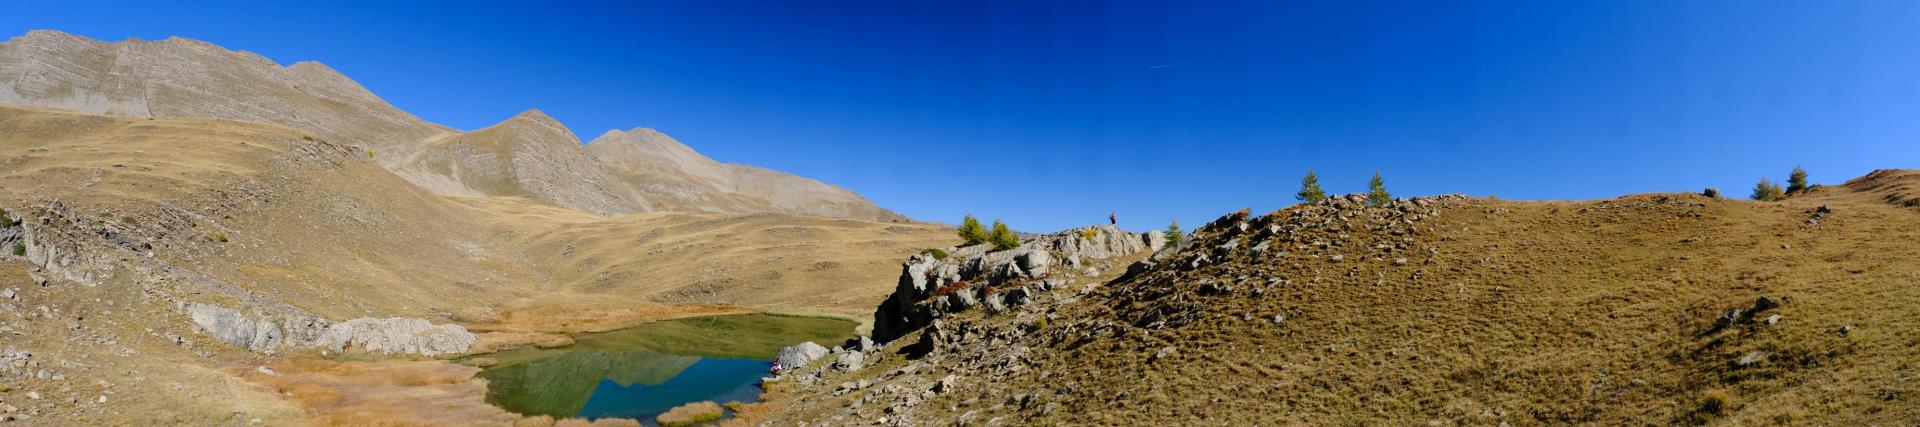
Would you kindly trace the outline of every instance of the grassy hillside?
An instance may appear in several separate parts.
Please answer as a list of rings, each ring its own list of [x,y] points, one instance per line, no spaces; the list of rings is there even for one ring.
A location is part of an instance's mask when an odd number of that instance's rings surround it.
[[[921,361],[890,354],[873,369],[793,387],[797,398],[786,417],[837,422],[885,417],[917,424],[959,419],[1022,424],[1358,424],[1519,425],[1581,423],[1652,425],[1691,424],[1903,424],[1920,418],[1920,245],[1919,172],[1885,170],[1840,186],[1823,187],[1778,203],[1715,199],[1692,194],[1644,194],[1599,201],[1520,202],[1448,197],[1373,209],[1353,203],[1296,207],[1260,216],[1232,214],[1196,232],[1194,245],[1086,295],[1035,306],[1025,315],[947,318],[940,349]],[[870,389],[833,397],[833,386],[860,378],[876,381]],[[957,378],[951,391],[918,397],[946,374]],[[1823,205],[1832,210],[1809,222]]]
[[[475,330],[581,331],[618,327],[661,318],[767,310],[847,316],[864,313],[891,288],[898,260],[925,248],[949,246],[956,238],[943,227],[798,216],[652,213],[609,218],[514,197],[459,197],[434,194],[397,177],[349,146],[277,125],[199,118],[127,119],[0,104],[0,205],[37,237],[24,257],[0,253],[2,357],[31,352],[25,369],[0,370],[0,402],[20,408],[22,417],[89,424],[169,423],[188,424],[231,423],[234,410],[281,424],[309,409],[388,405],[395,411],[343,412],[362,420],[392,417],[463,424],[507,417],[479,400],[485,388],[470,382],[471,372],[435,364],[331,366],[245,352],[216,341],[191,323],[178,304],[199,301],[242,310],[298,310],[337,321],[360,317],[412,316],[438,322],[486,322]],[[301,388],[295,379],[339,386],[346,400],[291,397],[254,383]],[[437,379],[417,382],[446,390],[425,391],[394,383],[387,369],[413,369]],[[464,410],[421,413],[410,410],[423,396],[458,403]],[[279,376],[254,371],[265,364],[314,370]]]

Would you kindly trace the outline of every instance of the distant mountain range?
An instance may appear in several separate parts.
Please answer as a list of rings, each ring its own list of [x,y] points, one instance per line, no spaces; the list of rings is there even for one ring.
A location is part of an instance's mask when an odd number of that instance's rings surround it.
[[[178,37],[157,41],[129,40],[109,43],[55,31],[35,30],[0,45],[0,102],[133,117],[207,117],[273,123],[311,132],[313,137],[359,147],[378,163],[412,183],[436,193],[452,195],[515,196],[601,215],[651,211],[698,211],[732,213],[784,213],[883,221],[904,221],[908,218],[880,207],[854,192],[812,179],[752,166],[717,162],[653,129],[611,130],[585,145],[565,125],[537,110],[529,110],[488,128],[465,132],[428,122],[389,104],[353,80],[318,62],[298,62],[286,67],[260,55]]]

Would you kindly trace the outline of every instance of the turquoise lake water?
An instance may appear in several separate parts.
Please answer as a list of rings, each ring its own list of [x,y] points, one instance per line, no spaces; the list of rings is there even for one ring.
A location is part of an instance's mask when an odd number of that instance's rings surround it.
[[[771,362],[780,348],[808,340],[830,347],[850,337],[855,323],[843,320],[762,315],[734,315],[657,322],[612,332],[574,336],[576,345],[557,349],[519,349],[487,355],[500,363],[478,374],[489,381],[488,401],[505,409],[528,415],[548,415],[558,418],[634,418],[651,426],[654,417],[674,407],[693,402],[710,401],[717,403],[758,401],[760,379],[768,374]]]

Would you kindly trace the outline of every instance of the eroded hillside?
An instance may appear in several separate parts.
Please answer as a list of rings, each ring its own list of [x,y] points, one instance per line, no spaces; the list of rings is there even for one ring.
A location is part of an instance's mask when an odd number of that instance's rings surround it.
[[[1722,422],[1732,425],[1794,424],[1889,425],[1920,419],[1914,378],[1920,377],[1920,319],[1920,212],[1910,207],[1920,172],[1883,170],[1841,186],[1821,187],[1778,203],[1715,199],[1693,194],[1649,194],[1582,202],[1513,202],[1452,196],[1416,199],[1372,208],[1351,197],[1259,215],[1231,214],[1197,231],[1189,244],[1135,266],[1128,274],[1089,291],[1043,293],[1023,309],[1000,315],[952,314],[869,355],[866,367],[852,373],[811,367],[788,374],[773,387],[794,398],[780,420],[835,424],[1204,424],[1245,425],[1369,423],[1463,425],[1596,423],[1658,425]]]

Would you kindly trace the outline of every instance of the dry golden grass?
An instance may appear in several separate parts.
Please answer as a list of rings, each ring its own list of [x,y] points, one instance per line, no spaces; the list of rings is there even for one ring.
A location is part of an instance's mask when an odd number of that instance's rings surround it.
[[[98,289],[116,298],[161,294],[237,308],[277,300],[334,320],[407,315],[437,322],[468,322],[476,330],[505,332],[492,345],[559,344],[567,333],[603,331],[661,319],[767,310],[864,318],[873,303],[890,291],[899,260],[924,248],[948,246],[954,238],[939,226],[828,219],[802,216],[660,213],[608,218],[511,197],[446,197],[421,190],[366,159],[364,153],[281,126],[213,119],[179,118],[145,120],[0,105],[0,206],[23,214],[52,206],[86,224],[153,245],[153,262],[196,274],[194,279],[147,282],[131,273],[104,277]],[[193,330],[177,311],[155,299],[137,320],[118,307],[102,327],[129,343],[149,325],[189,337],[223,354],[213,360],[194,359],[189,349],[160,347],[170,354],[160,369],[233,379],[214,368],[259,356],[234,353]],[[84,419],[111,425],[158,417],[185,423],[210,422],[207,415],[232,416],[208,397],[154,392],[153,397],[114,400],[119,410]],[[396,413],[355,400],[357,391],[330,396],[324,390],[302,387],[316,405],[353,410],[331,410],[319,422],[375,421]],[[271,422],[281,420],[292,403],[222,389],[223,394]],[[415,388],[444,391],[466,386],[477,403],[480,388],[401,373]],[[51,329],[44,335],[15,340],[36,350],[64,346],[65,332]],[[45,300],[54,308],[96,313],[95,301]],[[102,372],[136,364],[117,357],[103,357]],[[200,385],[211,379],[197,378],[182,383]]]
[[[302,139],[302,132],[273,125],[210,119],[139,120],[0,105],[0,205],[24,211],[42,197],[53,197],[79,214],[165,244],[154,256],[235,285],[334,318],[403,315],[444,321],[474,307],[568,307],[584,301],[608,301],[612,307],[652,302],[738,306],[785,312],[824,313],[863,319],[872,302],[888,293],[900,259],[927,248],[948,246],[956,240],[944,227],[802,216],[658,212],[608,218],[515,197],[447,197],[426,192],[333,142]]]
[[[1649,194],[1581,202],[1518,202],[1472,199],[1442,203],[1437,217],[1417,222],[1412,244],[1388,254],[1371,245],[1399,239],[1356,226],[1336,249],[1284,246],[1288,255],[1253,257],[1249,239],[1204,267],[1158,280],[1121,280],[1060,309],[1050,327],[995,347],[1030,347],[1022,370],[1006,374],[993,362],[933,358],[918,377],[938,378],[946,367],[975,366],[977,376],[961,390],[921,402],[908,421],[952,420],[971,411],[980,421],[1002,416],[1037,424],[1410,425],[1568,424],[1903,425],[1920,418],[1920,282],[1920,210],[1912,206],[1920,173],[1890,171],[1844,186],[1829,186],[1777,203],[1714,199],[1692,194]],[[806,419],[840,413],[849,397],[808,396],[789,412]],[[1716,317],[1733,308],[1751,308],[1762,295],[1783,305],[1711,334]],[[1057,407],[1049,414],[999,403],[1028,392]],[[952,329],[976,322],[1011,329],[1014,317],[974,319],[950,318]],[[1314,226],[1298,233],[1302,242],[1342,239]],[[1214,250],[1217,234],[1202,234],[1195,250]],[[1806,221],[1821,204],[1834,210],[1817,224]],[[1202,281],[1238,285],[1224,293]],[[1162,330],[1152,326],[1154,320],[1180,319]]]

